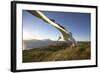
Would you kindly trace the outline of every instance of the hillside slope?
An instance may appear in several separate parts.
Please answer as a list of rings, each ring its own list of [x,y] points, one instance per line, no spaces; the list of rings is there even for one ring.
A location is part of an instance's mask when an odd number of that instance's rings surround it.
[[[28,50],[23,50],[23,61],[24,63],[29,62],[39,62],[54,61],[59,61],[74,60],[81,60],[90,59],[91,55],[90,42],[78,42],[78,45],[77,46],[72,48],[65,44],[61,44],[53,46],[50,46],[42,48],[35,48]]]

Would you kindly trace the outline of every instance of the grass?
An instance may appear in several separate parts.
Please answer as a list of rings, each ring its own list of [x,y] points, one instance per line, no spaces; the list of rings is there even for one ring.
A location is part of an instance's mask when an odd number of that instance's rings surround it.
[[[66,44],[65,43],[56,45],[55,46],[51,46],[40,48],[35,48],[28,50],[23,50],[23,61],[24,63],[31,62],[39,62],[54,61],[59,61],[74,60],[81,60],[90,59],[91,57],[91,55],[90,42],[78,42],[77,46],[76,46],[72,48]]]

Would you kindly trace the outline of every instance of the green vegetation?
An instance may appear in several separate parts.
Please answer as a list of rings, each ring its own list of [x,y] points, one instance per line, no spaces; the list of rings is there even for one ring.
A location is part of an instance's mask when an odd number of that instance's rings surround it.
[[[61,44],[53,46],[51,46],[40,48],[35,48],[28,50],[23,50],[23,61],[24,63],[29,62],[39,62],[54,61],[59,61],[74,60],[81,60],[90,59],[91,57],[91,55],[90,42],[78,42],[77,46],[73,47],[72,48],[65,44]]]

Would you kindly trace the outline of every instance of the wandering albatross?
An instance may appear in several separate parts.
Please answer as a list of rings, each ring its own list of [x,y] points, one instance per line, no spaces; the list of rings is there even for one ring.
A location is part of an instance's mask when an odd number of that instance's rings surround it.
[[[41,11],[37,10],[31,11],[33,10],[27,10],[27,12],[28,12],[40,19],[42,19],[42,20],[50,25],[51,25],[55,28],[61,32],[62,36],[65,41],[71,41],[72,42],[72,46],[75,46],[77,43],[73,37],[71,32],[70,32],[62,26],[59,24],[54,21],[56,20],[51,19],[44,15]]]

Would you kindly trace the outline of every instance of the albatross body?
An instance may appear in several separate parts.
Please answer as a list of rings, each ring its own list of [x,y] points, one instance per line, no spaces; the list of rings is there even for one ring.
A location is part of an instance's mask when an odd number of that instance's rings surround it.
[[[41,12],[42,11],[37,10],[33,11],[27,10],[28,12],[40,19],[42,19],[42,20],[50,25],[51,25],[55,28],[61,32],[62,36],[65,41],[71,41],[73,46],[75,46],[77,42],[75,40],[72,36],[72,33],[70,32],[62,26],[59,24],[54,21],[56,20],[50,19]]]

